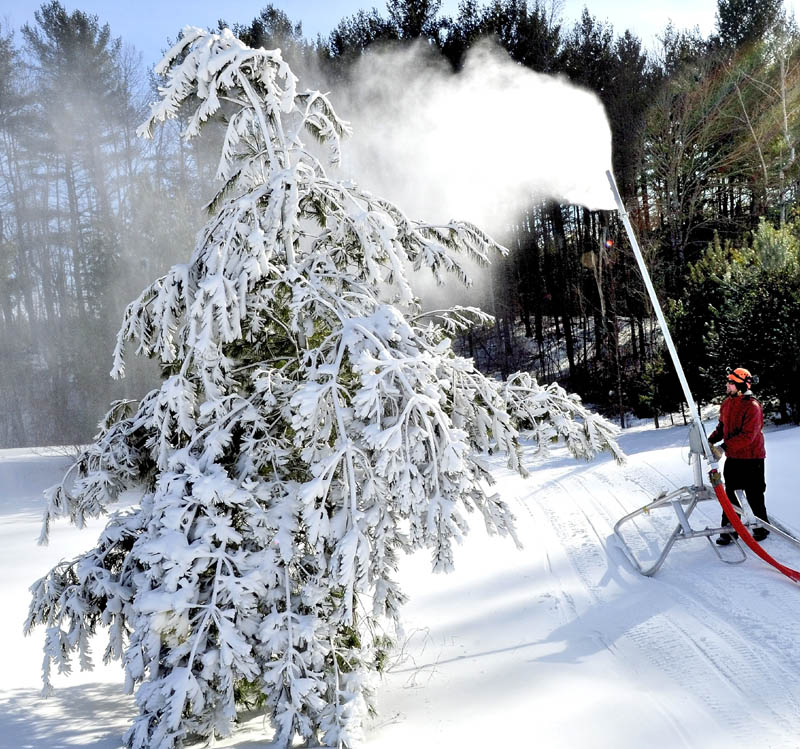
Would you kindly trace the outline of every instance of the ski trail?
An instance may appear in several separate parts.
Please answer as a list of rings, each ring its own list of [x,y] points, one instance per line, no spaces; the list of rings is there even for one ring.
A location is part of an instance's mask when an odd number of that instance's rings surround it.
[[[620,653],[617,642],[609,635],[604,627],[595,625],[587,614],[599,601],[595,588],[582,572],[582,565],[576,566],[567,551],[558,524],[553,522],[559,515],[548,502],[520,500],[520,504],[532,518],[536,529],[536,543],[544,549],[550,571],[556,583],[554,595],[556,601],[564,601],[566,605],[558,608],[561,623],[566,629],[575,621],[583,622],[589,638],[604,648],[613,660],[608,676],[609,680],[630,680],[625,656]],[[692,748],[692,738],[683,727],[681,719],[659,700],[646,685],[641,685],[640,696],[661,716],[663,721],[672,731],[670,746]],[[603,546],[605,540],[586,512],[583,519],[591,526],[592,533],[585,535],[586,543],[581,546],[586,555],[593,558],[592,549]],[[562,486],[559,481],[552,481],[547,491],[550,497],[558,495],[552,489]],[[584,586],[575,586],[574,579],[576,572]]]
[[[668,435],[657,435],[658,445],[632,454],[624,467],[602,459],[590,464],[573,463],[559,448],[533,466],[528,480],[510,471],[498,456],[489,457],[499,490],[516,514],[522,552],[475,531],[457,551],[456,572],[446,578],[431,578],[428,559],[406,560],[403,575],[421,588],[406,608],[407,631],[425,631],[426,643],[409,642],[407,664],[387,675],[383,704],[393,723],[376,727],[370,744],[383,749],[403,749],[416,743],[481,749],[534,743],[553,749],[584,747],[726,749],[733,743],[765,749],[797,749],[800,721],[800,589],[749,555],[741,565],[722,564],[703,538],[679,542],[655,578],[645,578],[634,570],[618,545],[613,528],[618,519],[661,494],[692,483],[692,472]],[[624,526],[643,551],[655,549],[678,522],[668,508]],[[718,504],[710,500],[697,506],[692,521],[717,525]],[[520,740],[519,727],[531,721],[536,735]],[[767,540],[784,557],[780,538]],[[418,726],[427,727],[423,741]]]
[[[624,470],[624,480],[606,475],[615,468],[603,465],[570,474],[553,476],[526,499],[525,505],[536,504],[568,556],[584,591],[582,617],[593,631],[604,629],[596,621],[611,627],[600,636],[608,651],[617,655],[628,652],[632,663],[647,662],[662,678],[685,692],[690,701],[737,741],[772,747],[795,747],[800,728],[800,656],[795,654],[800,625],[785,629],[770,625],[769,611],[796,610],[800,620],[800,596],[797,589],[747,562],[732,569],[720,562],[695,574],[690,563],[701,554],[711,554],[706,541],[688,542],[674,553],[676,564],[651,581],[633,572],[613,542],[613,525],[621,515],[640,505],[642,491],[651,497],[680,485],[656,466],[646,461],[644,466]],[[648,696],[676,727],[681,725],[681,718],[673,713],[674,697],[661,710],[656,693]],[[660,588],[654,603],[644,606],[648,586]],[[643,606],[631,609],[624,606],[631,596],[643,598]],[[613,606],[613,615],[598,613]],[[645,539],[645,529],[637,527],[637,532]]]

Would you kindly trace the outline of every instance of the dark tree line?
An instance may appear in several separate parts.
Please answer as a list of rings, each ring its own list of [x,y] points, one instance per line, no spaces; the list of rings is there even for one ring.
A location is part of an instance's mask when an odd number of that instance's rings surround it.
[[[370,48],[424,40],[458,72],[468,49],[480,38],[492,36],[518,64],[539,72],[559,74],[597,93],[606,108],[613,136],[613,168],[657,287],[669,311],[692,384],[701,400],[713,397],[725,365],[749,364],[764,371],[763,388],[784,418],[798,420],[798,407],[778,384],[796,369],[800,289],[796,283],[797,107],[800,84],[797,29],[777,0],[719,0],[716,32],[708,37],[669,27],[661,33],[659,54],[649,56],[635,35],[617,32],[587,11],[569,28],[546,2],[463,0],[455,18],[442,15],[439,0],[389,0],[384,11],[366,9],[342,20],[326,38],[305,39],[301,24],[269,5],[252,20],[226,19],[237,35],[252,46],[280,47],[296,70],[323,69],[327,77],[345,84],[350,67]],[[155,270],[185,257],[201,218],[190,209],[216,169],[210,158],[179,138],[180,118],[149,144],[134,136],[154,86],[139,57],[98,18],[49,1],[16,35],[6,28],[0,36],[0,438],[0,446],[87,441],[105,402],[141,392],[153,373],[134,370],[120,387],[107,378],[108,355],[123,307]],[[459,342],[486,370],[500,374],[526,368],[542,381],[557,380],[609,413],[648,416],[680,409],[680,398],[629,248],[615,214],[549,202],[530,203],[502,237],[512,254],[492,271],[494,328],[473,330]],[[767,263],[763,238],[770,228],[780,233],[781,263]],[[751,329],[761,330],[757,359],[745,342]]]

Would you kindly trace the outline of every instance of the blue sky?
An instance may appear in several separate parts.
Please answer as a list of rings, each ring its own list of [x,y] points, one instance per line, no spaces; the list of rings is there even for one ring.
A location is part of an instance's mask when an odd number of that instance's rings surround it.
[[[113,34],[132,44],[143,53],[145,63],[156,62],[168,36],[174,38],[181,27],[187,24],[202,26],[213,25],[221,16],[231,22],[247,22],[269,3],[257,0],[113,0],[61,0],[69,10],[78,9],[99,15],[101,21],[110,23]],[[579,16],[585,4],[598,19],[610,21],[618,32],[630,27],[649,46],[670,18],[679,28],[698,25],[705,34],[713,29],[717,0],[561,0],[563,19],[569,24]],[[362,8],[378,7],[384,13],[386,0],[273,0],[272,4],[283,9],[293,21],[301,21],[306,36],[326,35],[342,18]],[[0,17],[6,25],[16,28],[32,20],[34,12],[41,4],[41,0],[0,0]],[[455,15],[458,5],[458,0],[442,0],[443,13]],[[798,0],[789,0],[792,8]]]

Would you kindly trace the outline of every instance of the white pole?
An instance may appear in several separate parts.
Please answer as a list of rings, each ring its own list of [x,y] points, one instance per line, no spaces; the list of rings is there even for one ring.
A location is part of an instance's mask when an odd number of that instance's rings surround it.
[[[661,307],[627,214],[618,191],[612,172],[609,169],[606,173],[613,195],[618,207],[618,211],[624,225],[635,257],[651,302],[664,337],[665,342],[678,376],[691,415],[702,437],[701,441],[704,456],[709,463],[716,463],[709,446],[696,403],[693,397]]]

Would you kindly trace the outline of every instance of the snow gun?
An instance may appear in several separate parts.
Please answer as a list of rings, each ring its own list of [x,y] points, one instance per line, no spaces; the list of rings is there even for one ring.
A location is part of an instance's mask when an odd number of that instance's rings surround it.
[[[781,524],[773,518],[769,523],[754,516],[743,492],[737,490],[736,495],[741,507],[736,509],[726,493],[719,469],[720,453],[709,444],[698,408],[692,394],[647,268],[611,171],[605,172],[616,204],[667,348],[676,371],[691,418],[689,439],[690,461],[693,467],[693,484],[668,493],[664,492],[648,504],[624,516],[614,525],[614,531],[626,555],[636,569],[644,575],[650,576],[656,573],[677,541],[705,537],[721,561],[732,564],[744,562],[746,554],[739,541],[743,541],[756,555],[795,582],[800,582],[800,572],[778,562],[759,545],[750,532],[750,528],[759,526],[765,528],[800,548],[800,542]],[[630,520],[663,507],[672,508],[679,521],[655,560],[646,567],[639,561],[620,530]],[[738,556],[732,559],[726,559],[710,537],[731,531],[731,526],[699,529],[691,526],[690,517],[699,502],[716,499],[722,507],[725,515],[738,535],[735,541]],[[708,462],[710,487],[703,482],[702,459]]]

